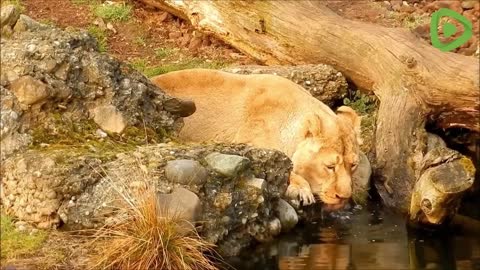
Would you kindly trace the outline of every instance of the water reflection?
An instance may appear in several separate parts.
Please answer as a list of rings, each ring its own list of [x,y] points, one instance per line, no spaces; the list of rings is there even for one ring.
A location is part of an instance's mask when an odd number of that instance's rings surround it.
[[[437,269],[448,270],[480,270],[480,237],[455,235],[453,231],[440,232],[424,230],[408,230],[402,217],[381,210],[376,205],[372,205],[367,209],[357,209],[329,214],[318,220],[312,220],[310,225],[299,228],[294,232],[284,236],[272,243],[258,246],[253,254],[251,250],[239,257],[230,259],[229,263],[237,269],[269,269],[292,270],[302,269],[321,270],[326,269],[337,270],[381,270]]]

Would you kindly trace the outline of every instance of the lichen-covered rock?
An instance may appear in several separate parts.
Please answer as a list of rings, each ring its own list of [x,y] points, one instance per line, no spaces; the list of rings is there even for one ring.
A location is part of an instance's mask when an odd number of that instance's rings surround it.
[[[341,100],[346,96],[348,85],[344,76],[338,71],[327,65],[321,64],[316,65],[279,66],[255,66],[257,65],[231,67],[225,68],[224,71],[240,74],[272,74],[284,77],[298,84],[310,92],[313,96],[331,107],[333,107],[337,101]]]
[[[218,245],[221,253],[225,255],[233,255],[243,247],[254,241],[268,241],[281,231],[282,225],[277,213],[273,210],[281,196],[286,190],[288,177],[292,166],[290,159],[278,151],[254,148],[244,145],[213,144],[209,145],[181,145],[171,143],[139,147],[134,151],[115,154],[114,158],[103,160],[94,151],[69,147],[54,149],[45,148],[30,150],[10,157],[2,168],[2,201],[7,212],[37,226],[54,227],[62,223],[65,229],[93,228],[107,224],[111,224],[120,221],[118,209],[121,205],[121,189],[140,190],[153,185],[160,194],[169,194],[179,188],[187,189],[197,195],[201,202],[201,210],[193,218],[200,222],[199,233],[207,240]],[[180,160],[190,160],[198,162],[208,173],[205,181],[190,183],[175,183],[167,179],[167,164]],[[207,165],[206,157],[213,153],[237,156],[250,161],[235,174],[225,175],[216,171]],[[178,192],[168,196],[172,199],[179,196]],[[249,184],[248,179],[254,179],[255,185]]]
[[[166,95],[141,74],[130,67],[109,56],[98,52],[96,40],[86,32],[66,31],[38,23],[24,15],[19,17],[14,9],[3,7],[2,12],[2,25],[11,26],[22,23],[10,37],[1,35],[1,57],[2,65],[0,82],[2,94],[8,96],[8,102],[2,102],[2,114],[18,117],[15,123],[6,123],[2,118],[2,130],[7,126],[9,135],[14,133],[37,146],[43,143],[54,144],[59,141],[66,142],[61,135],[78,133],[76,141],[90,135],[91,129],[95,130],[99,127],[108,132],[123,132],[123,140],[127,139],[131,136],[153,139],[157,137],[162,138],[166,133],[178,131],[182,124],[180,114],[186,115],[177,107],[173,113],[163,106],[165,102],[178,104],[181,109],[184,103]],[[12,136],[2,136],[2,145],[8,144],[13,147],[1,148],[2,160],[26,145],[12,143]],[[144,131],[142,135],[132,131],[128,127]],[[81,125],[94,124],[88,128]]]

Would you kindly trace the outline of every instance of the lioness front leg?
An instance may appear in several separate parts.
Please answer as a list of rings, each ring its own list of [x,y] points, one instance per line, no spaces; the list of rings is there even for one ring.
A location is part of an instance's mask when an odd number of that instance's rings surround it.
[[[291,173],[289,179],[289,185],[286,192],[286,196],[293,199],[299,199],[302,203],[303,201],[303,205],[309,205],[314,203],[315,199],[311,190],[309,183],[302,177],[292,172]]]

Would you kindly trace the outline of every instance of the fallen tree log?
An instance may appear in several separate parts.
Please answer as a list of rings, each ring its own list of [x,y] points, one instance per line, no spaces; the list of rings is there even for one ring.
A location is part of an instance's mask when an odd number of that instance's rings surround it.
[[[477,59],[452,53],[446,53],[432,47],[405,29],[392,29],[341,18],[318,1],[244,1],[140,0],[148,4],[163,9],[190,22],[197,29],[210,33],[243,52],[267,64],[328,64],[339,70],[359,87],[373,92],[381,101],[378,114],[376,137],[376,157],[373,163],[376,186],[385,204],[408,212],[412,189],[417,179],[414,172],[419,171],[421,161],[427,150],[426,122],[433,122],[441,128],[461,127],[480,132],[478,120],[480,106],[479,77],[479,67]]]

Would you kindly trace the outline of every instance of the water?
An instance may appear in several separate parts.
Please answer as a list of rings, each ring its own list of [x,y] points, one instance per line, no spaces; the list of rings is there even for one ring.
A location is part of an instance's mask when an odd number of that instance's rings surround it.
[[[239,270],[248,269],[266,270],[270,269],[293,270],[302,269],[321,270],[326,269],[375,270],[431,269],[454,270],[480,270],[480,237],[476,235],[461,235],[456,229],[442,230],[416,230],[409,228],[405,225],[405,218],[382,209],[374,203],[370,203],[366,208],[355,207],[350,210],[325,214],[310,224],[297,226],[296,230],[280,237],[273,242],[247,249],[240,256],[227,259],[228,264]]]

